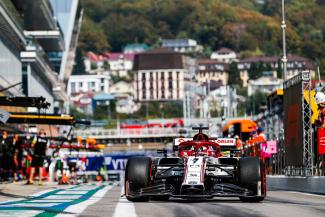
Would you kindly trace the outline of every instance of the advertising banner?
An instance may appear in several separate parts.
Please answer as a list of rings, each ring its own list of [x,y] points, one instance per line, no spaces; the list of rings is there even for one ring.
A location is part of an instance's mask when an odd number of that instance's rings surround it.
[[[302,122],[303,124],[302,115],[302,82],[301,75],[299,75],[289,80],[285,83],[284,98],[284,128],[285,138],[286,160],[286,165],[299,166],[303,166],[303,140],[304,142],[303,133],[303,129]]]
[[[277,152],[277,142],[273,140],[271,141],[267,141],[266,146],[267,146],[266,149],[266,153],[271,154],[276,154]]]
[[[105,154],[104,157],[104,165],[106,165],[108,171],[122,171],[126,169],[126,165],[128,160],[130,157],[141,156],[148,156],[152,157],[157,155],[157,152],[143,151],[141,152],[131,152],[125,153],[127,152],[115,153]]]

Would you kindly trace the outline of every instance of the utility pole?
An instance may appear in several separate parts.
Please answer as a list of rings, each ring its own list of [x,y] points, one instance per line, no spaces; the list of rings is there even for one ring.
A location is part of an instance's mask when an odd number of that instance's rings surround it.
[[[286,46],[286,30],[285,13],[284,0],[282,0],[282,20],[281,24],[282,32],[282,36],[283,52],[282,62],[283,64],[283,82],[287,81],[286,80],[287,72],[287,63]]]

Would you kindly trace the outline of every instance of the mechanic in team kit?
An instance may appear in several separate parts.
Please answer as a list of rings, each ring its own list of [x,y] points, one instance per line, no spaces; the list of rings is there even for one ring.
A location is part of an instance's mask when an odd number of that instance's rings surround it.
[[[9,166],[8,161],[8,154],[9,140],[7,131],[3,131],[0,143],[0,169],[1,181],[7,181],[9,176],[8,175]]]
[[[43,172],[44,160],[45,160],[46,152],[47,146],[48,148],[49,141],[46,137],[46,135],[45,131],[41,129],[38,135],[38,136],[35,137],[32,143],[33,150],[34,150],[32,159],[30,176],[29,179],[26,184],[33,184],[34,175],[35,173],[35,169],[38,168],[39,172],[39,185],[42,185],[42,181],[43,175],[42,177]]]
[[[22,140],[18,134],[15,134],[13,138],[13,142],[12,143],[13,147],[12,154],[13,169],[14,181],[19,181],[20,177],[19,174],[21,170],[22,164],[23,153]]]
[[[316,122],[316,124],[318,127],[325,128],[325,94],[322,92],[318,92],[315,96],[316,103],[318,107],[318,118]]]

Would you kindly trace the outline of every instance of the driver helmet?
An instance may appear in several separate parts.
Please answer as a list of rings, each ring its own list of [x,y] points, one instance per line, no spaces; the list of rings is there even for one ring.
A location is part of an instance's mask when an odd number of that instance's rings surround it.
[[[208,147],[203,146],[199,148],[200,153],[206,153],[208,149],[206,148]]]
[[[317,105],[321,107],[325,107],[325,94],[322,92],[317,92],[315,96],[315,100]]]

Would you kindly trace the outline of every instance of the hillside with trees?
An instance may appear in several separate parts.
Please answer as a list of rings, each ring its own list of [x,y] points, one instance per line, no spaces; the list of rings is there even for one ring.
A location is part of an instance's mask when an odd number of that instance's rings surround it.
[[[208,55],[213,50],[223,47],[228,47],[240,53],[242,57],[258,55],[268,55],[281,54],[281,1],[267,0],[83,0],[85,11],[79,43],[79,48],[84,52],[90,50],[97,52],[108,51],[119,51],[127,44],[137,42],[144,42],[151,46],[158,46],[162,38],[191,38],[195,39],[204,46],[205,50],[204,54]],[[319,64],[323,73],[325,72],[325,16],[325,0],[286,0],[287,24],[287,44],[288,52],[310,58]]]

